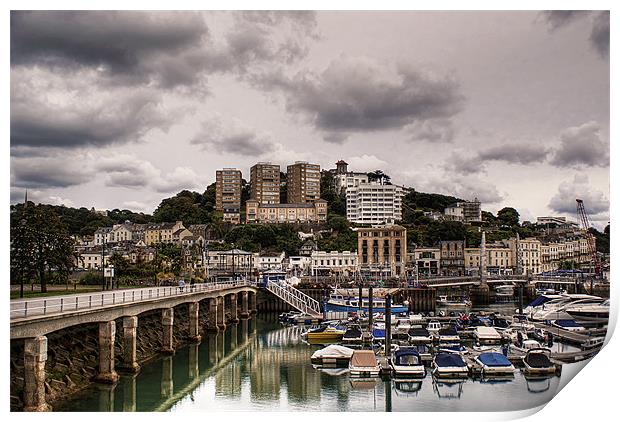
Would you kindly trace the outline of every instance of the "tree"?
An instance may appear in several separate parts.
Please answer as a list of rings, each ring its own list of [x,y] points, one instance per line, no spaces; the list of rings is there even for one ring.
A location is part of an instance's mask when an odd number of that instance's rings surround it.
[[[376,170],[373,172],[368,172],[367,174],[369,182],[377,181],[383,184],[391,184],[391,177],[383,172],[382,170]]]
[[[519,223],[519,214],[516,209],[509,207],[505,207],[498,211],[497,216],[498,223],[509,226],[517,226]]]

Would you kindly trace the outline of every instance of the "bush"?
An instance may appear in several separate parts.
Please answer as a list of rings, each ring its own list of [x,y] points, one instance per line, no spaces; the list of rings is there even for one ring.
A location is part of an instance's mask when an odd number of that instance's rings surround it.
[[[89,272],[80,277],[80,284],[87,285],[102,285],[103,283],[103,278],[101,273],[99,272]]]

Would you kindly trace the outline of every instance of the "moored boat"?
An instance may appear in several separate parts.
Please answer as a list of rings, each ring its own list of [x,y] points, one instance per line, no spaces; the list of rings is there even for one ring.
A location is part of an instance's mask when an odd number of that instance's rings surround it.
[[[500,343],[502,339],[501,335],[496,329],[492,327],[482,326],[477,326],[474,331],[474,336],[477,341],[481,344],[493,344]]]
[[[374,353],[372,350],[355,350],[352,355],[349,364],[350,377],[377,377],[380,372],[380,366]]]
[[[422,362],[421,357],[416,348],[410,347],[398,347],[393,353],[390,365],[395,376],[407,377],[405,376],[414,377],[424,377],[426,373],[425,368]]]
[[[361,328],[359,324],[349,324],[342,338],[342,343],[357,343],[362,341],[363,334]]]
[[[340,345],[330,345],[314,352],[311,357],[311,363],[315,365],[338,367],[346,367],[349,363],[354,350]]]
[[[345,330],[339,327],[331,325],[321,325],[323,326],[314,329],[310,329],[301,335],[310,343],[324,344],[331,343],[335,343],[341,341],[344,334]]]
[[[577,332],[581,331],[585,331],[586,329],[585,327],[577,323],[576,321],[567,319],[560,319],[552,321],[551,325],[557,328],[564,329],[564,330]]]
[[[409,341],[413,344],[428,344],[432,342],[432,337],[428,330],[424,328],[410,328],[408,332],[409,337]]]
[[[432,369],[432,374],[437,377],[456,378],[466,378],[469,373],[469,368],[461,356],[455,353],[438,353],[434,358],[431,365]]]
[[[551,352],[549,349],[543,348],[534,348],[527,351],[526,355],[523,358],[523,362],[525,367],[524,372],[528,375],[537,375],[554,374],[556,370],[555,364],[550,360]]]
[[[482,376],[505,375],[513,375],[515,370],[513,364],[509,361],[507,357],[502,354],[493,352],[481,353],[475,360],[482,366]]]
[[[383,323],[375,323],[372,330],[373,341],[378,342],[384,342],[385,340],[385,324]]]

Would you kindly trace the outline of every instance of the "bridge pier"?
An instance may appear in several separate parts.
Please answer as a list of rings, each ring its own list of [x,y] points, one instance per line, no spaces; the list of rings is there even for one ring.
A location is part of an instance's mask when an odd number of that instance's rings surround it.
[[[216,312],[217,328],[223,331],[226,329],[225,312],[225,296],[221,296],[217,298],[218,303]]]
[[[231,313],[230,322],[234,324],[235,324],[239,322],[238,313],[238,303],[237,294],[234,293],[230,295],[230,315]]]
[[[24,411],[50,411],[51,407],[46,403],[45,386],[45,365],[47,358],[47,336],[39,336],[37,337],[25,340],[24,355],[24,388],[23,393]]]
[[[116,330],[115,321],[109,321],[107,322],[99,323],[99,372],[95,378],[95,381],[106,384],[114,384],[118,381],[119,377],[115,370],[114,363],[114,347]]]
[[[199,302],[192,302],[188,304],[189,322],[189,339],[191,342],[198,343],[202,340],[201,339],[199,324]]]
[[[137,334],[138,316],[131,316],[129,317],[124,317],[122,321],[123,331],[123,362],[119,370],[132,373],[136,373],[141,369],[136,358],[136,346]]]
[[[257,294],[256,292],[252,292],[249,297],[250,313],[251,314],[256,314],[257,312]]]
[[[246,319],[250,317],[250,315],[248,303],[248,293],[249,292],[245,291],[241,293],[241,310],[240,315],[239,315],[241,319]]]
[[[209,298],[208,301],[208,309],[207,326],[207,330],[211,332],[215,332],[219,331],[217,318],[218,312],[218,302],[219,302],[217,298]]]
[[[174,309],[172,308],[162,309],[162,336],[162,352],[169,354],[174,354],[173,334],[174,322]]]

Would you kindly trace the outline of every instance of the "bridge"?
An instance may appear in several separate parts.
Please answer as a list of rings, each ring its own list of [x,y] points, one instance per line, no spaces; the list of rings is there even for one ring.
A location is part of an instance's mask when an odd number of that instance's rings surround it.
[[[162,353],[171,354],[175,352],[175,328],[177,336],[181,331],[179,325],[187,323],[187,331],[183,330],[187,342],[200,343],[202,328],[216,332],[225,329],[227,322],[237,323],[240,318],[247,318],[256,311],[257,286],[246,281],[231,281],[217,283],[197,284],[192,287],[157,287],[71,295],[38,299],[12,300],[10,307],[10,336],[12,342],[23,342],[23,411],[44,411],[49,409],[46,399],[46,362],[48,358],[48,335],[77,326],[97,324],[98,328],[98,368],[94,381],[113,385],[119,378],[115,366],[115,358],[116,326],[118,320],[123,329],[120,338],[122,343],[121,370],[128,372],[139,372],[136,349],[139,329],[138,316],[160,312],[160,341]],[[178,321],[175,327],[175,309],[187,313],[187,321]]]

